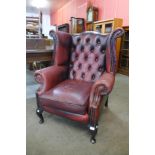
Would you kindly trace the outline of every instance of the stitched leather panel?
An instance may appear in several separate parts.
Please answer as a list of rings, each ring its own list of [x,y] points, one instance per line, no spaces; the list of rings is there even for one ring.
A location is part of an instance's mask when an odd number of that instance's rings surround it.
[[[105,60],[106,56],[106,45],[108,37],[108,35],[102,35],[95,33],[91,33],[87,32],[89,33],[83,33],[79,35],[73,36],[72,37],[73,41],[72,51],[71,49],[71,54],[70,71],[69,78],[72,79],[88,81],[95,81],[100,78],[100,77],[105,70],[106,68],[106,64]]]
[[[92,82],[88,82],[75,80],[65,80],[52,89],[46,92],[42,95],[40,97],[40,101],[42,104],[42,106],[54,107],[55,108],[79,114],[84,114],[88,108],[90,91],[93,83]]]

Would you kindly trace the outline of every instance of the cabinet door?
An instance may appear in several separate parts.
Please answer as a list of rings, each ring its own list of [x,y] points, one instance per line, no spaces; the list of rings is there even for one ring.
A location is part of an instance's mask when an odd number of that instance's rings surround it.
[[[103,28],[103,33],[107,33],[105,34],[111,33],[114,29],[114,22],[112,21],[108,22],[104,22],[103,25],[104,25]]]
[[[72,16],[70,22],[71,20],[71,33],[76,33],[77,29],[77,20],[74,18]]]
[[[103,31],[103,24],[101,23],[99,24],[94,24],[94,31],[102,33]]]
[[[82,19],[77,19],[77,32],[75,33],[79,33],[84,31],[84,20]]]
[[[93,31],[93,23],[87,23],[86,26],[86,31]]]
[[[122,74],[129,75],[129,30],[128,26],[127,29],[125,26],[124,31],[125,29],[125,33],[122,39],[121,46],[120,58],[119,67],[119,72]]]

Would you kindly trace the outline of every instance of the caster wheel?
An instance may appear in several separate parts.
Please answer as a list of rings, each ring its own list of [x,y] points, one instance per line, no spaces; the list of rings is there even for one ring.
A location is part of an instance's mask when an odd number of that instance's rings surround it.
[[[90,140],[92,144],[95,144],[96,143],[96,139],[95,138],[91,138],[91,140]]]
[[[44,123],[44,120],[40,120],[39,123],[42,124]]]

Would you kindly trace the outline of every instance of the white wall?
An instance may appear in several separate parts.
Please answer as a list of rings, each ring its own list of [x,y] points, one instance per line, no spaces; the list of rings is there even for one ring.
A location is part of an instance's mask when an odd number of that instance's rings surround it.
[[[42,16],[43,20],[42,18],[42,32],[46,37],[47,35],[49,39],[50,38],[49,33],[50,30],[55,30],[55,27],[50,25],[50,15],[48,14],[44,14],[43,12]],[[28,12],[27,11],[26,16],[39,17],[39,12],[37,13]]]

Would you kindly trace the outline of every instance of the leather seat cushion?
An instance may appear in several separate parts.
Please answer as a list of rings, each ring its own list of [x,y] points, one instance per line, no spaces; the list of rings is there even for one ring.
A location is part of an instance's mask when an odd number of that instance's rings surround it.
[[[65,80],[53,88],[43,94],[39,97],[40,103],[42,104],[43,108],[44,106],[54,108],[68,112],[79,114],[85,114],[87,111],[89,104],[89,99],[91,87],[93,83],[94,82],[88,82],[80,80]]]

